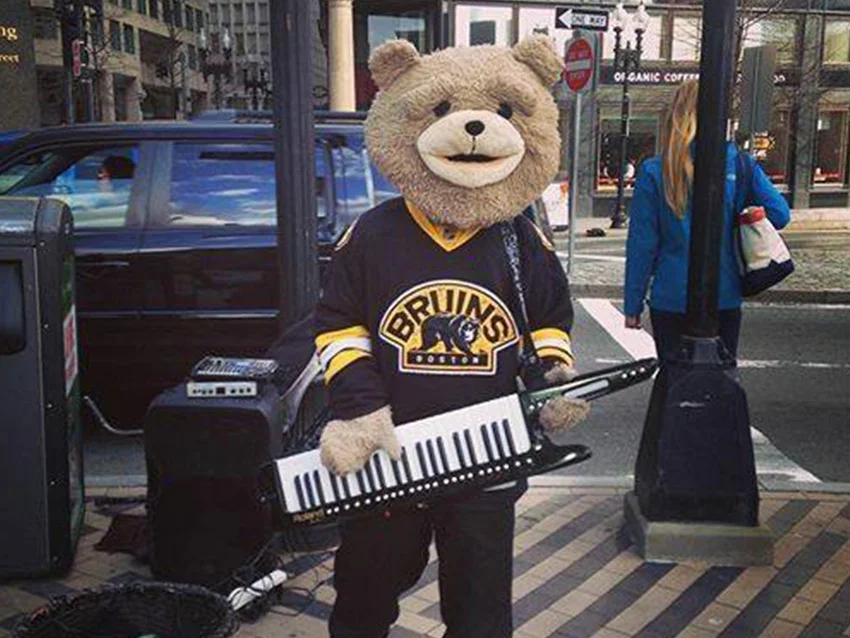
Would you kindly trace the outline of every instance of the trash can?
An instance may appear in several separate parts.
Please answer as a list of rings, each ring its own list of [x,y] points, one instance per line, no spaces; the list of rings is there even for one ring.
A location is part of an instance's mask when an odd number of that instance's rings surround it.
[[[0,198],[0,531],[0,576],[31,576],[65,570],[72,562],[84,514],[84,496],[79,405],[79,385],[71,214],[66,205],[52,199]]]
[[[76,595],[59,598],[32,612],[19,623],[13,634],[16,638],[113,638],[119,637],[192,638],[225,638],[232,635],[239,625],[232,607],[226,598],[200,586],[170,583],[150,582],[107,586]]]

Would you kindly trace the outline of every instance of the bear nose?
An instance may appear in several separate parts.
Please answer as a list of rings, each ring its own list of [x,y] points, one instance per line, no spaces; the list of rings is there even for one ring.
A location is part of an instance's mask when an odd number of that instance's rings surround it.
[[[485,125],[481,121],[477,120],[466,122],[465,126],[465,130],[471,135],[476,136],[482,133],[485,129]]]

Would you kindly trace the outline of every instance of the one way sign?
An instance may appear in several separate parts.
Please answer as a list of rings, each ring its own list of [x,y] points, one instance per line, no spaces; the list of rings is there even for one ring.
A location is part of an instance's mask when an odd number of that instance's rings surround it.
[[[609,13],[603,10],[583,9],[578,9],[566,7],[556,7],[556,28],[567,29],[582,29],[598,31],[607,31],[608,27]]]

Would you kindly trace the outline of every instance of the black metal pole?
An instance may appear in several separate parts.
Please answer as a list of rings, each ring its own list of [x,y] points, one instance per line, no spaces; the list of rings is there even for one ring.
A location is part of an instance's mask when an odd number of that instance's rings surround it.
[[[312,102],[312,52],[311,3],[300,0],[277,0],[271,3],[271,31],[277,35],[272,39],[273,111],[275,127],[278,260],[279,267],[280,319],[282,328],[289,326],[312,310],[318,298],[318,267],[315,195],[314,138]]]
[[[629,71],[631,51],[629,42],[625,51],[623,69],[624,73],[621,112],[621,123],[620,154],[616,209],[612,218],[611,228],[624,228],[627,220],[625,209],[624,191],[625,187],[625,175],[627,164],[627,160],[630,116]]]
[[[735,61],[734,44],[736,0],[703,0],[702,44],[689,261],[687,324],[678,348],[660,354],[665,358],[653,388],[637,460],[635,474],[635,491],[641,515],[651,521],[707,521],[750,527],[758,527],[759,496],[746,395],[735,372],[735,360],[718,335],[718,294],[726,177],[726,133],[729,99]],[[689,547],[700,556],[712,555],[722,562],[734,551],[740,556],[749,552],[761,562],[770,537],[762,534],[754,545],[746,545],[748,540],[735,539],[734,534],[723,538],[725,543],[709,548],[704,537],[692,537],[678,548]],[[635,513],[635,498],[629,497],[627,517]]]
[[[724,226],[725,176],[727,125],[731,87],[735,62],[734,55],[736,0],[712,0],[703,3],[703,35],[701,51],[697,133],[696,140],[688,282],[687,334],[696,337],[712,337],[718,335],[718,278],[722,235]]]

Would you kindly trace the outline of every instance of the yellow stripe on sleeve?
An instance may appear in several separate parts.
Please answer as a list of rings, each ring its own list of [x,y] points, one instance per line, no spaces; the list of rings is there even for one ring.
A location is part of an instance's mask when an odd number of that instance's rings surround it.
[[[370,354],[361,350],[350,349],[352,350],[345,350],[341,352],[333,358],[324,373],[325,383],[329,384],[333,377],[343,370],[352,363],[364,357],[370,357]]]
[[[573,359],[571,355],[565,351],[554,347],[546,347],[538,350],[538,354],[541,358],[548,357],[555,358],[566,363],[571,367],[573,364]]]
[[[568,333],[562,330],[555,328],[543,328],[531,332],[532,340],[537,341],[545,339],[561,339],[570,342],[570,338]]]
[[[318,351],[321,351],[330,344],[341,339],[352,338],[358,338],[369,337],[369,330],[364,326],[359,325],[320,334],[315,339],[315,344]]]

